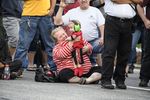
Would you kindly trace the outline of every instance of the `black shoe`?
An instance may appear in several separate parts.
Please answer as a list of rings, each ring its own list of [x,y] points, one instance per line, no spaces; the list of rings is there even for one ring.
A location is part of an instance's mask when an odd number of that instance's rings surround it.
[[[114,89],[114,87],[111,82],[111,80],[106,80],[108,81],[104,80],[104,82],[102,79],[101,84],[102,88],[109,89]]]
[[[125,81],[119,80],[115,80],[116,88],[122,89],[126,89],[127,88],[124,82]]]
[[[129,67],[128,73],[132,74],[133,72],[134,74],[133,68],[131,68]]]
[[[139,84],[140,87],[148,87],[148,80],[144,79],[141,79],[140,83]]]
[[[134,74],[134,70],[135,66],[133,65],[129,65],[128,73],[132,74],[133,72]]]

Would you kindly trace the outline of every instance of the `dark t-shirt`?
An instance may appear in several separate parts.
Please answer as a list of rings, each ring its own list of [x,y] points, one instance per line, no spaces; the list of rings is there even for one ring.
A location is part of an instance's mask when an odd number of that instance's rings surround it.
[[[142,6],[145,7],[146,7],[146,16],[149,20],[150,18],[150,0],[143,0],[143,2]]]
[[[21,17],[22,9],[22,5],[21,0],[2,0],[0,1],[1,3],[2,10],[2,14],[5,18],[6,15],[6,17],[11,16],[12,17],[16,17],[20,18]]]

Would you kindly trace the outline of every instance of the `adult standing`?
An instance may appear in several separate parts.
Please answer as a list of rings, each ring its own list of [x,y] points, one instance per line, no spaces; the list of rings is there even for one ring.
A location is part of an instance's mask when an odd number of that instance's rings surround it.
[[[19,22],[21,17],[22,9],[22,5],[20,1],[18,0],[4,0],[0,1],[2,2],[2,7],[3,21],[3,25],[6,31],[8,38],[8,44],[11,55],[12,57],[14,53],[15,52],[17,44],[18,44],[19,34]]]
[[[55,24],[61,24],[68,25],[69,21],[74,20],[78,20],[81,24],[81,29],[83,33],[83,38],[90,43],[93,47],[93,51],[91,57],[90,55],[90,60],[93,66],[96,64],[96,60],[94,54],[103,52],[102,51],[103,42],[104,30],[104,26],[105,20],[101,12],[97,8],[89,6],[90,0],[79,0],[79,7],[69,10],[66,14],[62,16],[64,8],[66,7],[66,3],[65,5],[64,0],[61,0],[60,6],[55,18]],[[100,29],[100,33],[99,31]]]
[[[19,39],[18,45],[16,50],[15,59],[21,59],[23,63],[23,68],[27,68],[26,58],[27,54],[30,44],[34,37],[37,32],[37,30],[40,34],[43,41],[45,48],[46,53],[47,51],[48,57],[48,63],[50,66],[51,70],[56,70],[56,66],[53,61],[52,56],[53,42],[49,36],[49,34],[53,28],[52,15],[53,14],[56,1],[57,0],[24,0],[24,2],[22,16],[20,24]]]
[[[131,20],[135,16],[135,12],[131,6],[128,4],[133,3],[140,3],[140,1],[138,0],[105,0],[105,6],[104,8],[107,15],[106,16],[105,28],[104,43],[104,51],[102,55],[102,75],[101,86],[104,88],[110,89],[114,89],[114,87],[111,82],[112,75],[115,81],[116,87],[122,89],[126,89],[125,80],[125,71],[129,55],[131,47],[132,36],[131,31],[131,25],[132,27]],[[114,61],[116,54],[117,52],[117,59],[114,73],[113,75],[114,65]]]
[[[8,66],[10,67],[10,78],[13,79],[14,79],[21,74],[19,70],[20,70],[21,66],[21,61],[12,61],[10,53],[8,48],[7,37],[6,32],[3,26],[2,17],[2,12],[1,14],[2,9],[1,4],[2,3],[1,0],[0,1],[0,79],[1,79],[5,78],[3,77],[4,69],[7,65]]]
[[[150,0],[143,0],[143,3],[142,4],[137,6],[138,12],[140,16],[143,21],[145,26],[144,41],[143,57],[142,62],[140,73],[140,78],[141,80],[139,84],[140,87],[147,87],[148,85],[148,83],[150,79],[150,44],[149,46],[150,42]],[[146,16],[144,13],[144,8],[142,7],[146,7]]]

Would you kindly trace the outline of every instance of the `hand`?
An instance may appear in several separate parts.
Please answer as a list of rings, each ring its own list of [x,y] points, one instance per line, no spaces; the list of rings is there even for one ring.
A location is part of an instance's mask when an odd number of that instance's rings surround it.
[[[49,15],[52,16],[54,12],[54,8],[51,8],[49,12]]]
[[[67,4],[66,5],[64,0],[61,0],[61,1],[59,6],[63,8],[64,8],[68,5]]]
[[[89,51],[89,50],[88,46],[84,46],[82,49],[83,54]]]
[[[146,19],[144,22],[146,29],[150,29],[150,20]]]
[[[0,62],[0,68],[3,68],[4,66],[4,64]]]
[[[67,41],[72,41],[71,36],[70,36],[65,39]]]
[[[9,67],[9,64],[5,64],[5,67]]]
[[[104,39],[101,37],[99,40],[99,44],[102,45],[104,44]]]

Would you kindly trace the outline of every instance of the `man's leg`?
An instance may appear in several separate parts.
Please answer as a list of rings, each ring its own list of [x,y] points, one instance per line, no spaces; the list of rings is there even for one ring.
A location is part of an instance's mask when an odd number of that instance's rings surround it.
[[[18,45],[16,49],[15,59],[20,59],[22,62],[22,66],[23,68],[27,68],[28,64],[27,63],[27,59],[26,59],[28,51],[30,44],[34,37],[36,33],[37,28],[37,24],[39,20],[39,17],[22,17],[21,20],[20,25],[19,38]]]
[[[130,67],[129,68],[128,72],[131,73],[133,73],[135,60],[136,58],[136,46],[139,40],[141,35],[141,31],[138,29],[137,28],[133,34],[132,32],[132,43],[131,50],[128,61],[128,66],[126,67]]]
[[[28,51],[28,60],[29,62],[27,70],[29,71],[33,71],[36,70],[36,65],[33,63],[35,63],[34,60],[38,58],[36,57],[35,56],[37,52],[35,51],[40,49],[41,48],[37,48],[37,47],[39,40],[39,34],[37,30],[36,32],[36,36],[35,34],[34,38],[31,43]]]
[[[111,82],[112,74],[113,76],[114,63],[116,52],[119,40],[119,32],[117,32],[121,29],[119,29],[120,25],[117,20],[114,20],[108,16],[106,16],[105,30],[104,41],[104,50],[102,54],[102,77],[101,84],[103,88],[112,89],[114,89],[114,87]]]
[[[141,80],[139,84],[139,86],[143,87],[147,87],[148,85],[148,83],[150,79],[150,44],[149,46],[150,42],[150,30],[146,30],[145,34],[144,35],[144,47],[143,56],[141,68],[140,73],[140,80]]]
[[[8,44],[11,56],[13,56],[14,53],[16,49],[17,43],[18,45],[19,33],[19,23],[20,19],[15,17],[3,17],[3,24],[7,34],[8,38]]]
[[[97,54],[98,54],[102,53],[103,49],[103,45],[102,47],[99,43],[99,39],[94,39],[96,40],[90,41],[89,42],[92,46],[93,47],[92,54],[90,56],[90,60],[92,64],[92,66],[93,66],[97,65],[96,60]]]
[[[129,55],[131,50],[132,40],[131,26],[131,22],[130,21],[126,21],[124,22],[120,22],[120,26],[122,27],[118,28],[122,31],[119,31],[119,40],[117,48],[117,58],[116,67],[114,73],[113,78],[115,81],[117,89],[118,88],[122,89],[126,89],[125,80],[125,72],[128,60]]]
[[[52,21],[52,17],[48,16],[44,16],[46,17],[42,17],[38,26],[40,30],[41,37],[45,47],[45,51],[47,52],[48,56],[48,63],[50,67],[50,68],[52,71],[56,71],[56,66],[53,61],[52,52],[54,45],[54,43],[51,37],[50,38],[50,34],[52,30],[54,27],[54,25]]]

